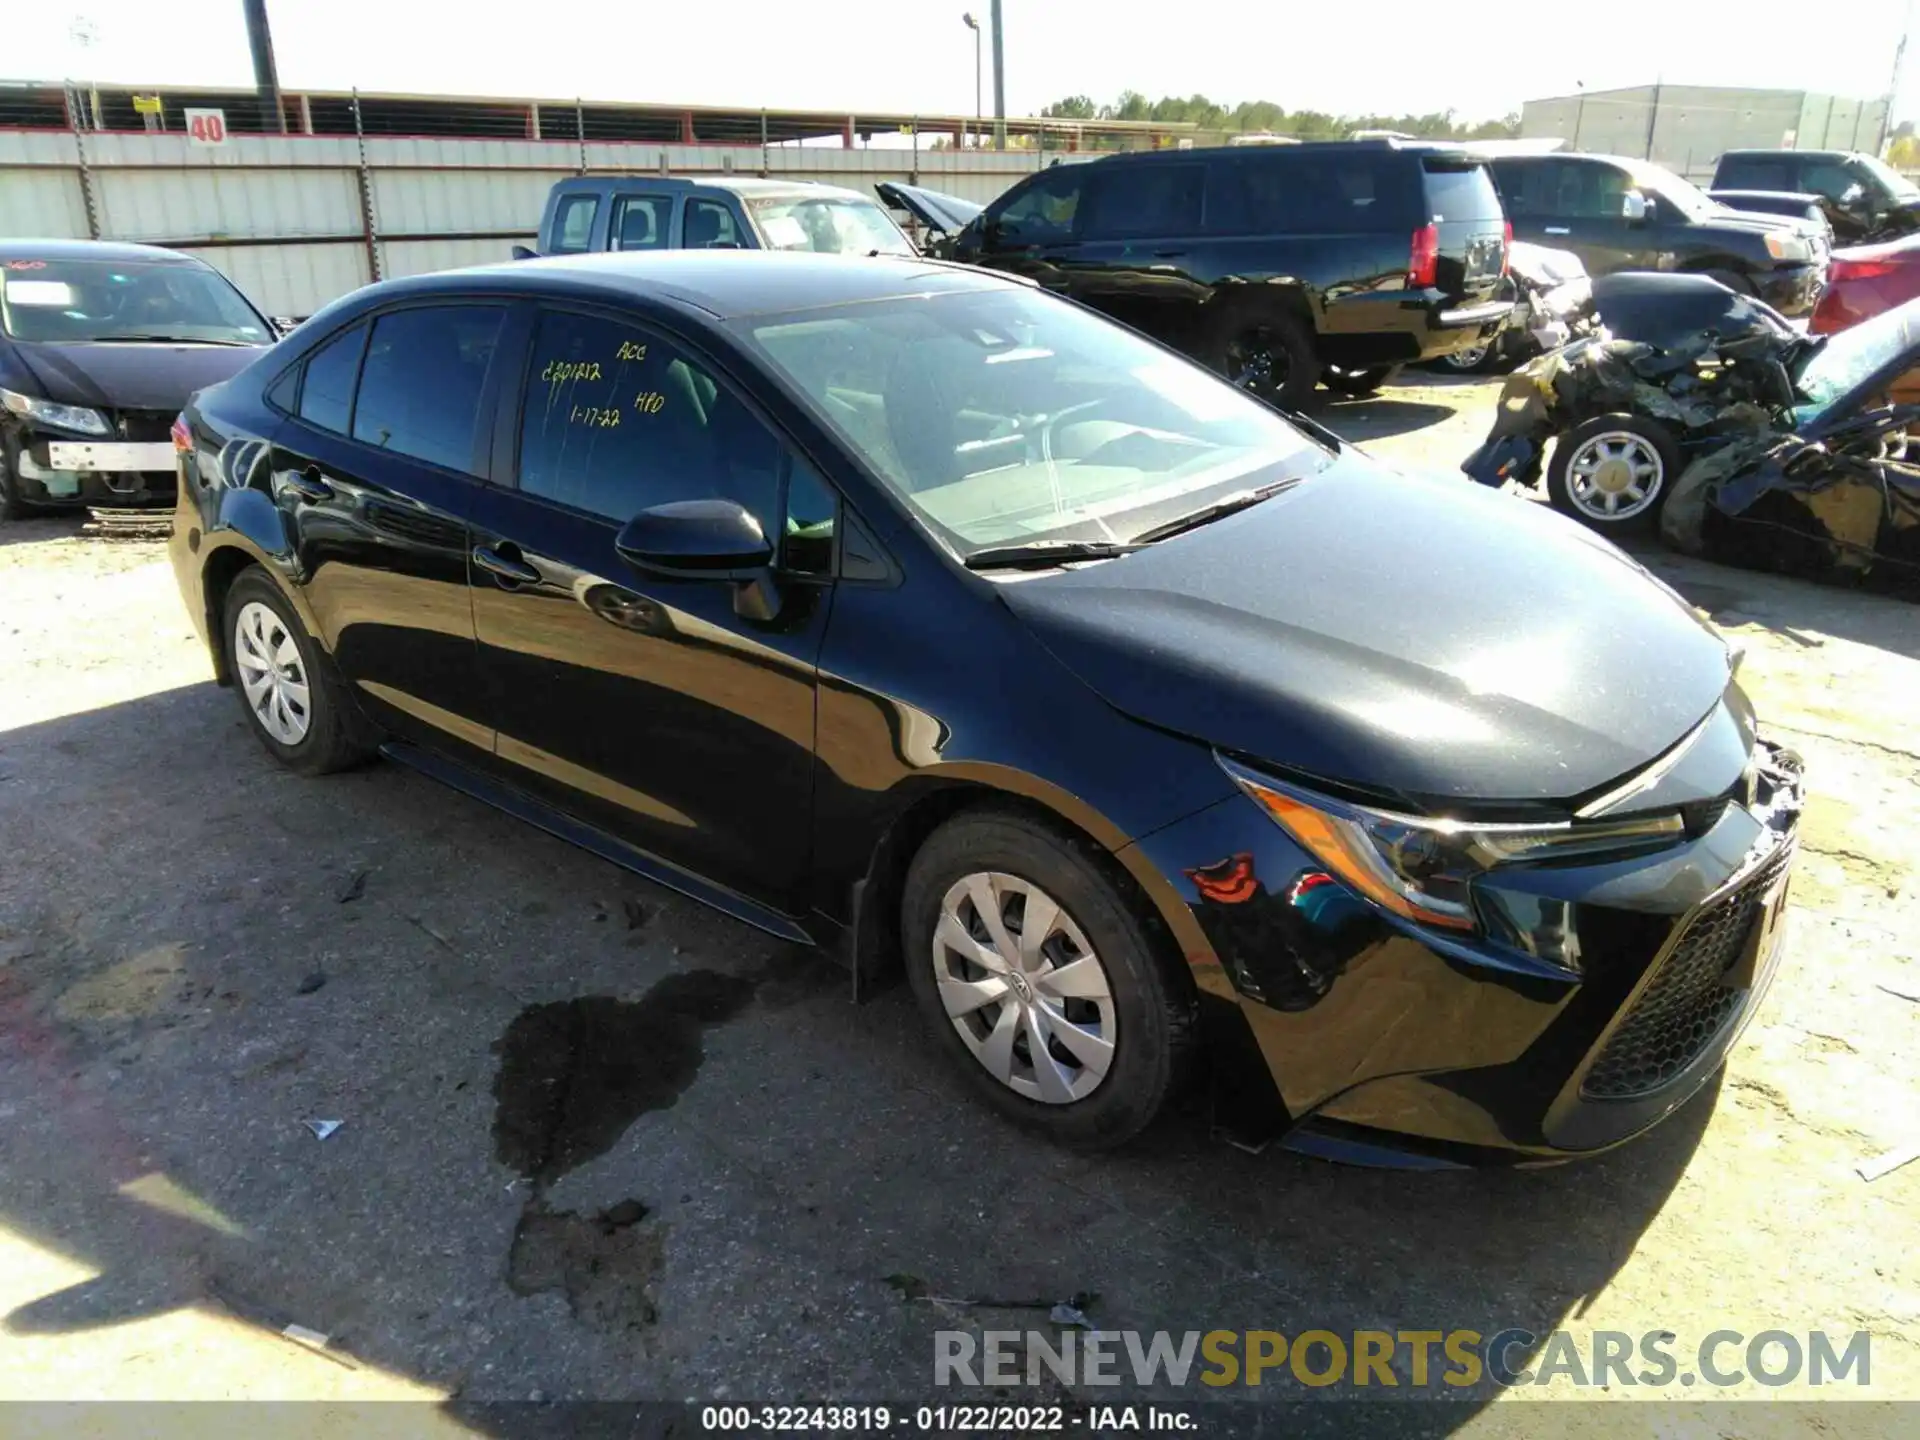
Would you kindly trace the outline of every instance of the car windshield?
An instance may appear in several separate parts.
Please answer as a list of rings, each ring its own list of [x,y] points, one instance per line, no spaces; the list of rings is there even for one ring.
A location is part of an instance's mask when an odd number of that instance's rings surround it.
[[[1703,221],[1729,208],[1712,199],[1702,190],[1677,174],[1657,166],[1633,166],[1630,173],[1636,187],[1674,209],[1691,221]]]
[[[1920,198],[1920,189],[1909,179],[1877,157],[1862,155],[1857,162],[1874,175],[1893,197],[1901,199]]]
[[[886,300],[743,321],[760,350],[934,533],[962,557],[1011,544],[1084,541],[1122,543],[1247,490],[1310,473],[1328,464],[1328,454],[1269,408],[1207,371],[1077,307],[1025,287]]]
[[[1810,402],[1795,409],[1795,417],[1802,425],[1818,419],[1838,400],[1854,391],[1877,371],[1920,348],[1920,301],[1911,301],[1830,335],[1818,353],[1808,362],[1798,377],[1798,388]]]
[[[65,343],[131,340],[266,345],[275,337],[266,323],[219,272],[196,264],[17,258],[0,263],[0,324],[12,340]]]
[[[911,242],[878,204],[855,196],[821,197],[800,195],[751,199],[746,202],[758,229],[770,249],[855,254],[915,254]]]

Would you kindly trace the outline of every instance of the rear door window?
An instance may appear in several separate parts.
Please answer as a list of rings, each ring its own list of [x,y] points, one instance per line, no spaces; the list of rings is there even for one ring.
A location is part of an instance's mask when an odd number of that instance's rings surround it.
[[[1719,166],[1715,188],[1772,191],[1792,191],[1797,189],[1791,167],[1785,159],[1760,157],[1726,157]]]
[[[1850,188],[1862,183],[1860,177],[1852,172],[1843,162],[1828,158],[1803,160],[1800,169],[1800,190],[1836,199],[1842,198]]]
[[[403,309],[377,318],[368,345],[351,432],[356,441],[466,473],[473,473],[476,429],[488,368],[495,350],[505,308],[497,305],[449,305]]]
[[[556,209],[550,244],[550,253],[560,254],[583,253],[589,249],[599,200],[598,195],[582,194],[563,196]]]
[[[672,205],[672,197],[657,195],[623,195],[616,197],[610,226],[609,247],[616,250],[641,250],[668,248]]]
[[[1484,165],[1459,165],[1429,161],[1424,164],[1426,194],[1430,219],[1437,223],[1461,221],[1502,221],[1503,213],[1500,198]]]
[[[1205,170],[1200,164],[1155,164],[1104,167],[1089,190],[1083,234],[1091,236],[1189,235],[1199,230]]]
[[[324,344],[308,358],[300,391],[298,414],[303,421],[319,429],[343,435],[348,432],[355,386],[369,327],[360,323]]]

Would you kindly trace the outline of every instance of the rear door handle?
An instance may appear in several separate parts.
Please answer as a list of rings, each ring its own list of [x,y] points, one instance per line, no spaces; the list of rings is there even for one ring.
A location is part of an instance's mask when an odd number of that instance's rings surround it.
[[[1158,250],[1152,252],[1154,259],[1174,259],[1185,258],[1187,251],[1174,249]]]
[[[472,558],[477,565],[498,577],[503,583],[522,584],[539,584],[543,578],[542,572],[516,555],[509,555],[488,547],[476,547],[472,552]]]
[[[1566,235],[1570,234],[1570,227],[1558,226],[1545,226],[1544,233],[1551,235]]]
[[[335,491],[316,467],[309,466],[305,470],[285,475],[283,479],[285,486],[301,499],[310,503],[320,503],[333,498]]]

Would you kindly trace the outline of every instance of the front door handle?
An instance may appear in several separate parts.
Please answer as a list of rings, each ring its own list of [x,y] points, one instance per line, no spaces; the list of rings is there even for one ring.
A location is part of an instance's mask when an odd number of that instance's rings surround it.
[[[1175,259],[1184,258],[1188,252],[1176,249],[1165,249],[1152,252],[1154,258],[1161,259]]]
[[[1544,233],[1551,235],[1559,235],[1564,236],[1570,234],[1570,228],[1562,226],[1545,226]]]
[[[538,584],[544,579],[540,570],[518,557],[517,551],[511,555],[483,546],[472,550],[472,558],[478,566],[494,575],[504,584]]]
[[[305,470],[284,475],[283,480],[286,488],[308,503],[321,503],[334,497],[334,489],[323,476],[317,467],[309,466]]]

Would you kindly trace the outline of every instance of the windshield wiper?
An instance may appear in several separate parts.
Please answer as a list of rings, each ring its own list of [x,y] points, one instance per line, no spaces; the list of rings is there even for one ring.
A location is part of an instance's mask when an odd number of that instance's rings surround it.
[[[1301,476],[1276,481],[1260,487],[1234,493],[1200,509],[1137,534],[1133,539],[1136,544],[1151,543],[1200,526],[1253,506],[1300,483]]]
[[[218,339],[157,333],[123,333],[87,337],[86,343],[163,343],[196,344],[252,348],[254,342],[231,339]]]
[[[1065,563],[1116,558],[1142,548],[1139,543],[1083,541],[1041,541],[983,548],[966,556],[963,563],[971,570],[1003,568],[1049,568]]]

